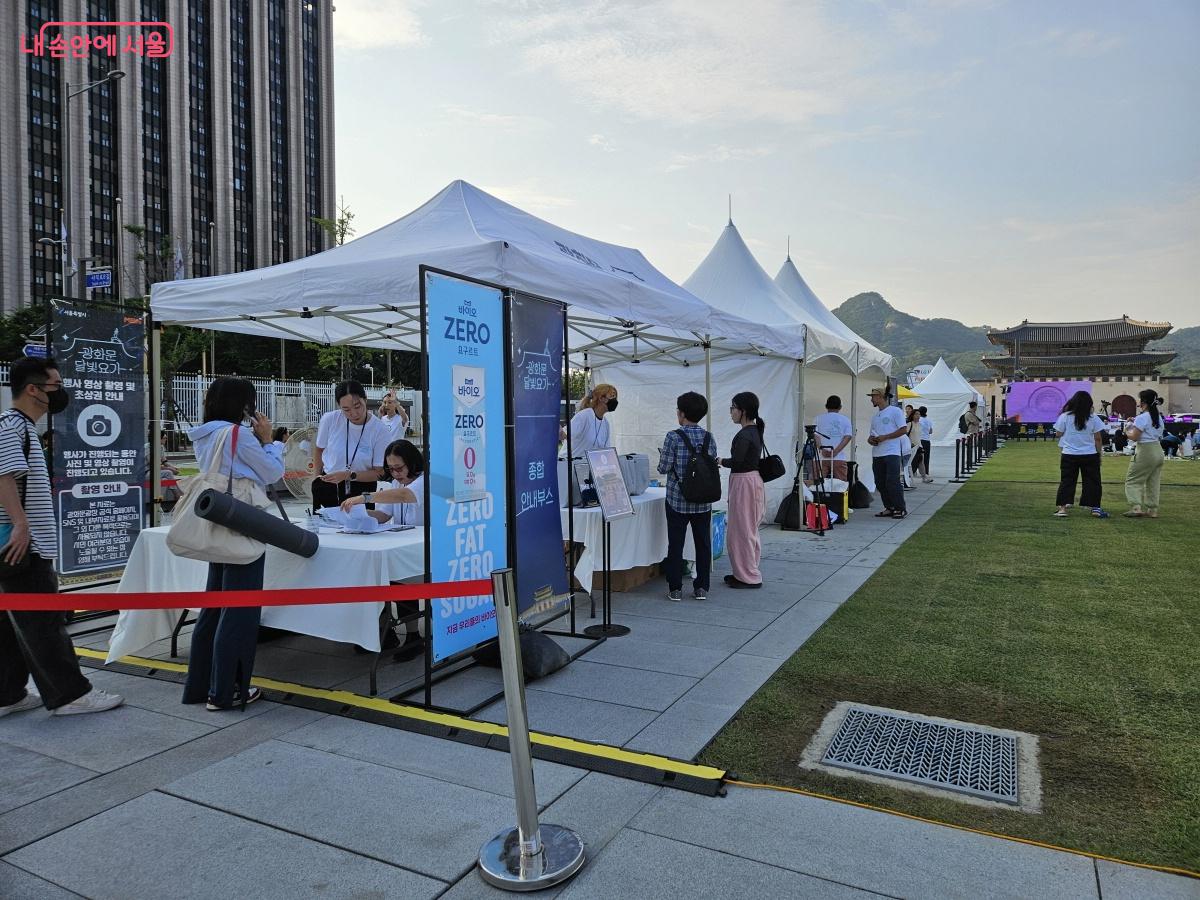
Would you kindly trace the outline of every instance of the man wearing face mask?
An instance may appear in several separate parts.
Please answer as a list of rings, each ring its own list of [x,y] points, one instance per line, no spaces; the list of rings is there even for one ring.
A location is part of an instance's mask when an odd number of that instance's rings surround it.
[[[50,484],[45,459],[38,441],[36,422],[46,415],[62,413],[70,401],[55,361],[24,358],[11,365],[12,408],[0,417],[0,560],[0,588],[5,593],[58,593],[58,582],[54,567],[58,546]],[[0,717],[44,706],[57,716],[104,711],[121,705],[123,698],[94,688],[83,675],[66,629],[63,612],[0,611]],[[26,690],[31,673],[37,690]]]
[[[578,412],[571,419],[571,451],[573,455],[581,457],[591,450],[613,447],[610,435],[610,424],[605,417],[607,413],[615,412],[618,405],[617,390],[612,384],[599,384],[592,390],[590,402],[586,397]]]

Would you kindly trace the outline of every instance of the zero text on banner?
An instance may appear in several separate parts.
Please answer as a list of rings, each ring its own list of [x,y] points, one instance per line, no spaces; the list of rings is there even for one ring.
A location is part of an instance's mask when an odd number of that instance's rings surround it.
[[[65,412],[54,417],[54,490],[59,531],[59,570],[63,575],[120,568],[127,562],[144,518],[144,485],[148,477],[144,401],[144,326],[142,316],[97,305],[55,301],[53,308],[53,353],[71,401]]]
[[[426,273],[424,283],[428,402],[428,552],[433,582],[488,578],[493,570],[507,566],[507,464],[504,433],[506,404],[503,299],[501,290],[435,273]],[[496,636],[495,610],[491,595],[433,600],[431,604],[433,659],[442,660]]]
[[[514,439],[514,554],[519,563],[515,573],[518,612],[527,620],[536,620],[561,608],[569,598],[564,556],[557,474],[557,454],[562,392],[562,365],[565,309],[562,305],[513,293],[510,312]]]

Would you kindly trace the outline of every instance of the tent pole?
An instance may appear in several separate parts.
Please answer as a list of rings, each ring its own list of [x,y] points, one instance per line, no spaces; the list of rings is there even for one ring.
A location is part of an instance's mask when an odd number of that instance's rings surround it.
[[[161,327],[151,314],[147,316],[150,333],[150,364],[148,397],[149,405],[150,432],[149,463],[151,483],[151,527],[157,526],[160,522],[162,486],[161,481],[161,410],[162,404],[160,384],[162,375],[161,368]]]
[[[857,410],[859,391],[860,359],[861,345],[855,344],[856,358],[852,381],[851,409],[852,437],[850,445],[851,463],[857,465],[857,446],[858,436],[854,433],[857,426]]]
[[[708,410],[706,418],[706,429],[711,432],[712,430],[712,408],[713,404],[712,391],[711,366],[711,337],[706,334],[704,343],[705,353],[705,396],[708,403]]]
[[[803,480],[802,461],[802,452],[805,441],[804,433],[805,417],[805,368],[807,364],[807,326],[805,326],[803,341],[803,354],[797,372],[797,398],[798,424],[796,454],[797,464],[801,480]]]

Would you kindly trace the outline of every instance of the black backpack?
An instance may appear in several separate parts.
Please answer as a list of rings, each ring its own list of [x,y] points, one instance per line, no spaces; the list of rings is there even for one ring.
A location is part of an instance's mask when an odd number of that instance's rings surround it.
[[[682,495],[687,501],[695,503],[710,503],[720,500],[722,493],[717,459],[707,453],[708,443],[713,440],[711,433],[705,432],[705,438],[700,452],[693,446],[682,428],[675,432],[681,437],[689,453],[689,458],[682,476],[676,473]]]
[[[964,434],[968,433],[969,429],[965,414],[959,416],[958,427],[960,433]]]

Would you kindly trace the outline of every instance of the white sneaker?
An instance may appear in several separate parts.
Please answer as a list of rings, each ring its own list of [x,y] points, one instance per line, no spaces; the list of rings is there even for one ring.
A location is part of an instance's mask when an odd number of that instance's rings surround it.
[[[15,703],[5,706],[0,706],[0,718],[12,714],[36,708],[42,706],[42,699],[39,693],[33,689],[28,689],[26,696]]]
[[[109,693],[94,687],[89,693],[72,702],[52,710],[52,714],[58,716],[84,714],[110,710],[124,704],[124,699],[121,695]]]

